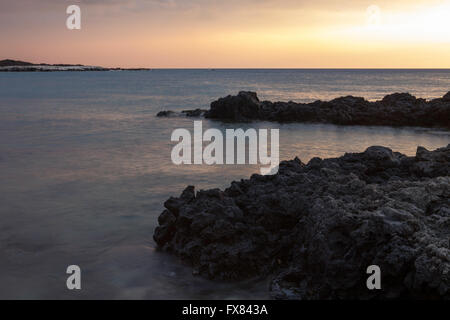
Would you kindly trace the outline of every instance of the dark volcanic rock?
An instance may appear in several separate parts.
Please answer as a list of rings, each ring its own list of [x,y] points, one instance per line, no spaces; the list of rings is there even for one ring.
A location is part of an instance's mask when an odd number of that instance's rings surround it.
[[[199,117],[204,116],[204,115],[207,111],[208,110],[200,109],[197,109],[193,110],[184,110],[180,112],[171,111],[169,110],[165,111],[161,111],[157,113],[157,117],[163,117],[178,116],[195,117]]]
[[[437,127],[450,128],[450,91],[442,98],[429,101],[418,99],[407,93],[396,93],[387,96],[380,101],[370,102],[362,98],[350,96],[338,98],[328,102],[318,101],[311,103],[278,102],[260,101],[255,92],[241,92],[236,96],[228,96],[212,102],[210,109],[205,115],[206,118],[239,121],[263,120],[285,122],[316,122],[346,125],[376,125]]]
[[[256,93],[254,92],[239,92],[238,96],[229,96],[222,98],[217,101],[211,103],[211,107],[205,116],[208,118],[216,118],[230,120],[243,120],[257,118],[261,105]]]
[[[298,158],[280,164],[279,172],[272,176],[253,175],[250,179],[231,183],[230,187],[223,191],[217,189],[195,192],[192,186],[187,188],[179,198],[171,198],[165,204],[166,210],[161,214],[154,238],[159,247],[187,260],[200,275],[214,279],[243,279],[253,277],[272,277],[270,292],[275,299],[393,299],[397,298],[450,299],[450,145],[432,152],[419,146],[416,157],[408,157],[384,147],[370,147],[364,153],[346,154],[340,158],[324,159],[315,158],[305,165]],[[382,290],[369,291],[366,286],[366,268],[371,265],[379,265],[382,273]]]
[[[170,111],[161,111],[157,113],[157,117],[168,117],[175,114],[175,112],[173,111],[168,110]]]

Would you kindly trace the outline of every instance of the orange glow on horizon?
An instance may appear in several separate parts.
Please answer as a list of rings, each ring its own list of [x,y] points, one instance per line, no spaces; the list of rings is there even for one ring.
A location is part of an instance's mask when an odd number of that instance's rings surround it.
[[[152,1],[145,5],[138,1],[124,0],[122,4],[103,1],[90,5],[82,3],[82,30],[70,31],[65,28],[65,3],[47,0],[47,5],[34,11],[25,6],[7,8],[0,12],[0,27],[8,32],[1,32],[0,39],[3,45],[0,59],[12,58],[36,62],[61,63],[77,63],[110,67],[190,68],[450,68],[450,1],[401,0],[392,5],[388,0],[370,1],[344,0],[339,4],[325,0],[312,4],[303,1],[283,0],[279,1],[231,0],[226,3],[212,2],[204,0],[190,0]],[[369,10],[369,14],[377,14],[368,18],[368,8],[379,8],[379,12]],[[34,3],[29,0],[18,0],[23,2]]]

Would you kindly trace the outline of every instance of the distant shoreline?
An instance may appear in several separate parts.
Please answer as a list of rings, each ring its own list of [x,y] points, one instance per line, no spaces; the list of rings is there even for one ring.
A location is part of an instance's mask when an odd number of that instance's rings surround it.
[[[36,64],[28,62],[6,59],[8,60],[0,60],[0,72],[50,72],[73,71],[79,72],[86,71],[147,71],[152,70],[147,68],[108,68],[97,66],[87,66],[79,64],[45,64],[47,63]]]

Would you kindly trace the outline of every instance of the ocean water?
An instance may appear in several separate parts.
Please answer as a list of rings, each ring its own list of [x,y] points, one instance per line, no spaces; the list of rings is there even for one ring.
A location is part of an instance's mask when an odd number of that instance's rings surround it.
[[[171,196],[177,196],[188,185],[195,185],[199,189],[226,187],[233,180],[245,178],[258,171],[258,166],[238,165],[214,166],[174,166],[169,158],[174,144],[170,140],[171,132],[178,127],[193,130],[193,118],[155,118],[157,111],[208,108],[210,102],[220,97],[243,90],[255,90],[261,99],[305,102],[350,94],[375,100],[394,92],[409,92],[423,98],[437,98],[450,91],[450,70],[153,70],[146,72],[114,72],[0,73],[0,298],[107,299],[196,299],[267,298],[267,279],[254,279],[243,282],[213,282],[191,275],[191,269],[176,258],[156,251],[152,235],[165,200]],[[312,157],[336,157],[348,152],[360,152],[372,145],[383,145],[412,156],[419,144],[432,150],[450,143],[450,132],[420,128],[352,127],[318,124],[282,124],[265,122],[237,124],[203,120],[203,128],[280,128],[280,159],[291,159],[296,156],[306,163]],[[82,268],[82,291],[69,291],[66,287],[66,267],[75,264]]]

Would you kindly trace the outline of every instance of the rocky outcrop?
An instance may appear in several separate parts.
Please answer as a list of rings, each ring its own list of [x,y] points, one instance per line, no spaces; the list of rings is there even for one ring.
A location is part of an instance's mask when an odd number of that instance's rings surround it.
[[[213,102],[210,109],[205,116],[214,119],[223,119],[239,121],[254,120],[264,120],[286,122],[319,122],[346,125],[377,125],[439,127],[450,128],[450,91],[442,98],[429,101],[417,98],[407,93],[396,93],[386,96],[380,101],[370,102],[362,98],[350,96],[338,98],[330,101],[318,101],[311,103],[280,102],[260,101],[254,92],[241,92],[236,96],[229,96]]]
[[[326,159],[314,158],[306,165],[298,159],[282,162],[278,174],[271,176],[253,175],[250,179],[232,183],[225,191],[215,189],[195,192],[192,186],[185,189],[180,197],[168,199],[153,237],[160,248],[181,257],[192,265],[195,273],[213,279],[237,280],[255,277],[271,277],[270,290],[272,297],[279,299],[409,299],[450,299],[450,145],[433,152],[419,146],[415,157],[408,157],[384,147],[370,147],[364,153],[346,154],[340,158]],[[382,290],[371,291],[366,288],[367,268],[371,265],[379,265],[382,273]]]
[[[370,102],[362,98],[350,96],[342,97],[329,101],[316,101],[312,103],[278,102],[260,101],[255,92],[241,92],[237,95],[225,97],[211,103],[210,109],[203,115],[207,118],[230,121],[248,121],[257,120],[287,122],[308,122],[329,123],[343,125],[372,125],[405,126],[440,127],[450,129],[450,91],[442,98],[432,100],[418,99],[407,93],[396,93],[386,96],[380,101]]]

